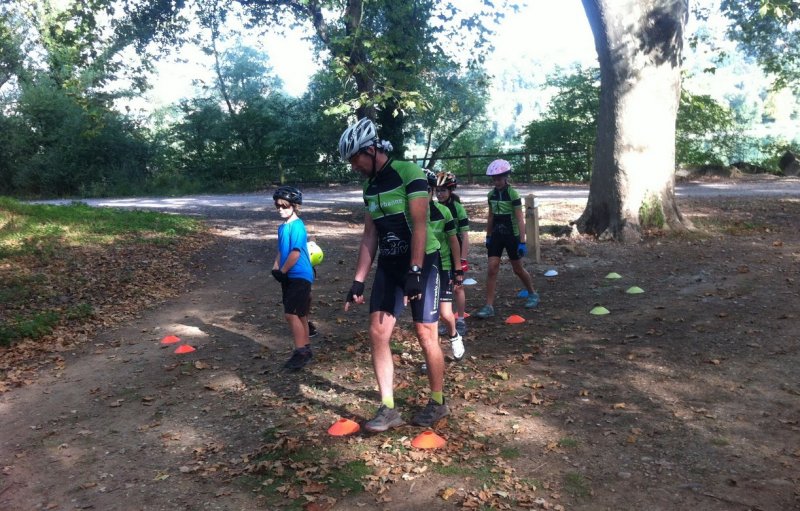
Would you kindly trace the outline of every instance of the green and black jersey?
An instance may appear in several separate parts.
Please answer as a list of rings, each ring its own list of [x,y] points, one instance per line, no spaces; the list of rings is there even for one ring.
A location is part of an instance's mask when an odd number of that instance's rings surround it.
[[[363,195],[366,210],[370,215],[375,224],[378,236],[378,257],[388,261],[410,260],[411,254],[412,220],[410,215],[409,200],[428,197],[427,181],[421,168],[412,162],[401,162],[390,159],[375,176],[364,184]],[[439,244],[428,223],[425,253],[429,254],[439,249]]]
[[[522,208],[522,201],[518,192],[509,185],[504,188],[499,190],[494,188],[488,193],[488,202],[490,210],[493,214],[493,233],[506,234],[512,232],[514,236],[519,236],[519,227],[516,216],[515,210]]]
[[[449,243],[449,237],[457,234],[457,225],[449,209],[444,205],[431,201],[429,205],[429,223],[430,227],[440,244],[440,251],[442,270],[449,270],[453,268],[452,259],[452,255]]]
[[[451,200],[444,204],[448,209],[456,222],[457,228],[457,236],[461,244],[462,241],[462,237],[467,234],[470,230],[469,220],[464,206],[459,202],[455,200]]]

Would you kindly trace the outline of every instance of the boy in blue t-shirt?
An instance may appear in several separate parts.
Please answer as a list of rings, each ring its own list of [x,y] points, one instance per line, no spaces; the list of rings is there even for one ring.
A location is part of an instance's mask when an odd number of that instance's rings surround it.
[[[272,271],[272,275],[281,285],[285,317],[292,333],[295,348],[289,360],[284,364],[284,368],[295,371],[299,370],[309,363],[313,357],[310,344],[308,316],[311,302],[311,288],[314,278],[314,274],[307,246],[307,233],[304,224],[298,215],[299,207],[302,203],[302,194],[297,188],[289,186],[281,186],[272,194],[278,213],[285,222],[278,227],[278,249]]]

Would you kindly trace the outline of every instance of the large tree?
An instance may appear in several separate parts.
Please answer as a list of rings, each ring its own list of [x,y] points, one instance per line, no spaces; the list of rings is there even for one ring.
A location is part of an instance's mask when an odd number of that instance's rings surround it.
[[[688,15],[688,0],[582,0],[593,32],[600,68],[601,91],[598,118],[598,126],[589,197],[585,210],[576,223],[580,232],[628,242],[640,240],[642,227],[654,226],[684,229],[688,223],[681,215],[677,206],[674,189],[675,149],[675,125],[681,89],[680,70],[684,31]]]

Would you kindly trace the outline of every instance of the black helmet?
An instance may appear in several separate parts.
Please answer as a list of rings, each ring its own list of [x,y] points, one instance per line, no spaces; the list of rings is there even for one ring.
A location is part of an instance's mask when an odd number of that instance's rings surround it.
[[[428,187],[433,188],[435,188],[437,184],[437,177],[436,173],[429,169],[424,169],[424,172],[426,176]]]
[[[281,199],[291,204],[302,205],[302,192],[298,189],[292,186],[281,186],[274,192],[273,196],[273,200],[277,201],[277,200]]]

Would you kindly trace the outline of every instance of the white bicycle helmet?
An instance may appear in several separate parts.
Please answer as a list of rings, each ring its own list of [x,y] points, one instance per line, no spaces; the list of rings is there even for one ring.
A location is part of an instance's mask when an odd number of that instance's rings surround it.
[[[507,161],[502,159],[498,159],[491,162],[487,168],[486,175],[489,176],[495,176],[505,174],[511,172],[511,164]]]
[[[346,162],[361,150],[368,147],[378,145],[379,141],[375,124],[367,117],[361,119],[355,124],[347,128],[341,135],[338,148],[341,158]]]

